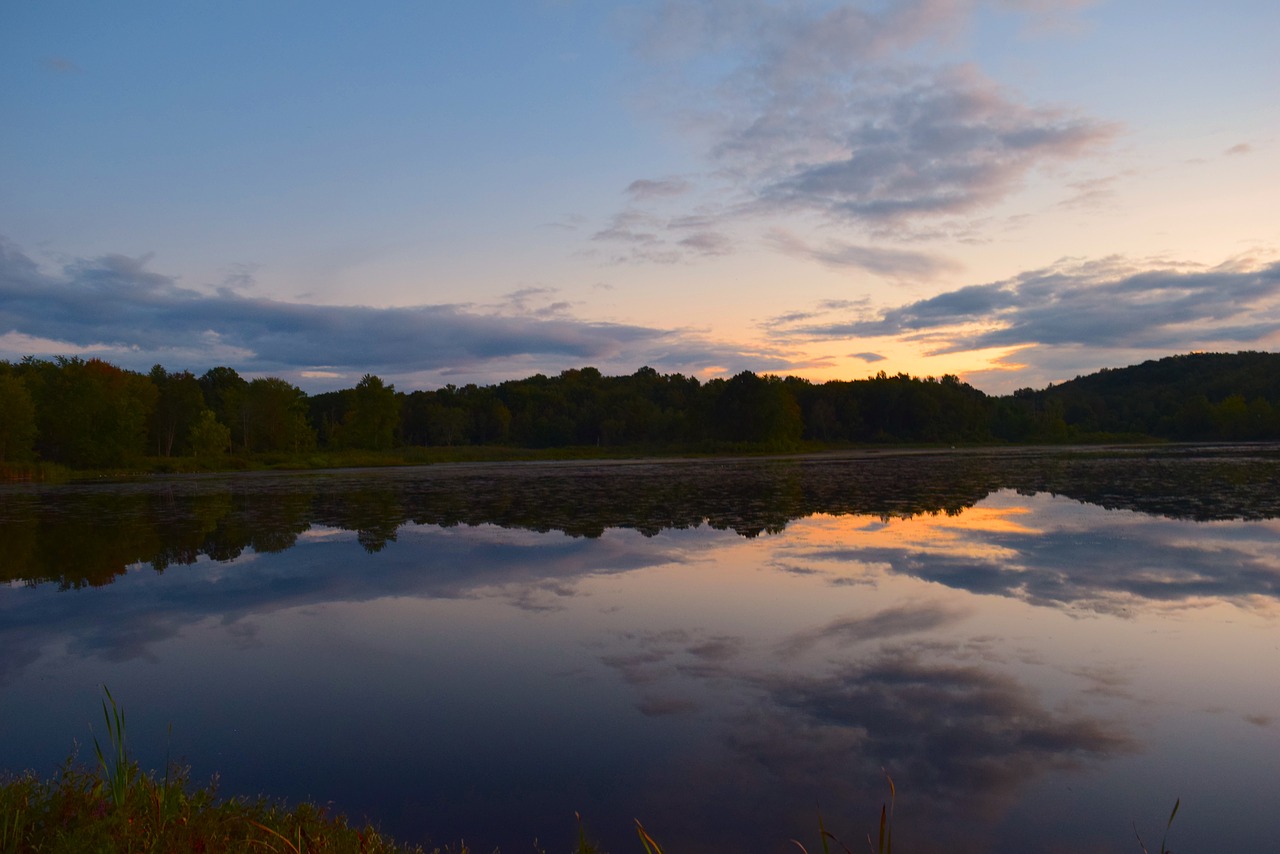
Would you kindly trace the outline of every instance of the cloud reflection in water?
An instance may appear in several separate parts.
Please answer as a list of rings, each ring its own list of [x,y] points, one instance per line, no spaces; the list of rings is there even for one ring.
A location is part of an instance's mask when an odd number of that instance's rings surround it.
[[[299,777],[355,812],[377,808],[394,828],[474,835],[475,824],[510,819],[494,838],[525,845],[534,823],[582,809],[610,847],[625,851],[631,840],[608,836],[637,816],[679,850],[762,850],[762,842],[815,831],[815,807],[850,845],[869,830],[885,793],[882,766],[898,780],[902,847],[1037,850],[1045,798],[1077,780],[1127,823],[1138,808],[1122,773],[1159,759],[1177,782],[1202,756],[1171,734],[1194,731],[1237,776],[1261,775],[1251,764],[1275,752],[1277,689],[1247,676],[1273,644],[1280,566],[1280,526],[1273,520],[1199,522],[1094,506],[1020,486],[969,461],[929,461],[953,477],[930,481],[909,459],[879,462],[847,483],[823,467],[709,465],[688,481],[652,465],[610,484],[569,472],[569,490],[596,515],[575,521],[553,471],[483,472],[484,489],[456,474],[381,477],[262,478],[260,494],[206,494],[184,482],[160,502],[151,486],[135,488],[139,508],[167,507],[169,528],[127,516],[131,503],[91,489],[86,507],[116,514],[89,527],[139,533],[104,550],[114,559],[151,548],[169,560],[107,569],[103,585],[10,587],[0,597],[0,693],[14,708],[41,701],[60,680],[87,679],[86,692],[146,673],[175,684],[134,689],[135,702],[172,712],[176,732],[197,730],[208,705],[262,708],[258,729],[276,739],[272,763],[247,746],[209,736],[214,763],[232,779],[239,762],[256,785],[287,795]],[[9,531],[54,532],[56,493],[30,493],[0,514]],[[334,743],[353,727],[378,763],[352,779],[339,752],[294,756],[288,745]],[[87,554],[92,546],[53,545],[29,536],[23,559],[51,578],[40,554]],[[47,751],[59,759],[73,733],[60,732]],[[652,511],[627,523],[627,500]],[[426,726],[448,738],[404,738]],[[1048,482],[1033,470],[1014,483]],[[447,780],[420,772],[448,767]]]

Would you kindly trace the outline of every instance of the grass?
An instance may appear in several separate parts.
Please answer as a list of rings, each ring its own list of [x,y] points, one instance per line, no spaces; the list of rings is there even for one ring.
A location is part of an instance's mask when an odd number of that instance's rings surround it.
[[[0,854],[47,852],[74,854],[81,852],[137,852],[143,854],[166,852],[271,852],[297,854],[328,852],[342,854],[426,854],[422,847],[401,845],[370,827],[352,827],[343,815],[330,815],[326,809],[306,802],[291,808],[265,798],[219,798],[216,777],[206,786],[191,786],[190,769],[170,764],[160,778],[154,772],[144,773],[128,753],[124,712],[104,686],[103,714],[106,727],[106,746],[93,737],[97,768],[87,768],[70,756],[53,779],[42,779],[31,772],[0,777]],[[435,849],[437,853],[468,854],[465,845],[449,849]]]
[[[1160,842],[1159,854],[1171,854],[1166,845],[1169,830],[1180,806],[1180,797],[1175,802],[1166,824],[1165,832]],[[1138,843],[1142,850],[1143,854],[1150,854],[1137,831],[1135,822],[1134,830]]]
[[[142,774],[135,763],[127,764],[128,784],[118,789],[97,770],[88,769],[69,759],[54,779],[43,781],[30,772],[0,781],[0,853],[13,854],[20,852],[281,852],[369,852],[423,852],[421,848],[402,847],[370,827],[352,828],[342,816],[330,816],[324,808],[305,803],[292,808],[264,799],[218,798],[216,780],[203,787],[190,787],[187,768],[172,768],[159,780],[153,774]]]

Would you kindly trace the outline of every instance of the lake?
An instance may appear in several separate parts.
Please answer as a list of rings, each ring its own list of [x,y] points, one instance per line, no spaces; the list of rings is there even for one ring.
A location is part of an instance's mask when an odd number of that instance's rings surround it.
[[[576,837],[575,811],[610,852],[639,852],[635,818],[672,854],[703,852],[819,850],[818,818],[850,848],[862,851],[895,782],[895,842],[899,851],[1139,851],[1134,827],[1154,850],[1176,798],[1182,803],[1168,840],[1175,850],[1275,850],[1280,834],[1280,447],[1250,446],[1053,451],[872,452],[807,458],[579,464],[453,465],[406,469],[168,477],[113,483],[0,486],[0,768],[52,773],[74,748],[90,761],[104,683],[127,712],[129,743],[146,768],[179,758],[200,782],[218,774],[220,793],[316,800],[409,841],[443,844],[464,839],[477,851],[568,851]]]

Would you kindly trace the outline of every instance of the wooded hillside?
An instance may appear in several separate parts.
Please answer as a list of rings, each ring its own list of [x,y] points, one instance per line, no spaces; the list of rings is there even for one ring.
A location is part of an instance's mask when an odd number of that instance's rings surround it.
[[[821,383],[747,372],[706,381],[644,367],[630,375],[608,377],[589,367],[484,386],[469,385],[405,393],[369,374],[351,389],[310,395],[279,377],[245,378],[229,367],[214,367],[200,376],[156,366],[146,375],[95,359],[61,358],[0,362],[0,463],[42,460],[80,468],[113,467],[146,458],[305,453],[319,448],[381,450],[410,446],[499,445],[521,447],[609,446],[641,449],[793,449],[803,444],[902,443],[1069,442],[1141,437],[1197,441],[1280,440],[1280,353],[1184,354],[1121,369],[1109,369],[1040,390],[1024,389],[1007,396],[989,396],[953,376],[917,378],[903,374]]]

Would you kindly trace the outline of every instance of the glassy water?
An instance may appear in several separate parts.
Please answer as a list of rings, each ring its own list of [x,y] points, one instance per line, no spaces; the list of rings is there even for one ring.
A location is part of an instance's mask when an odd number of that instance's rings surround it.
[[[615,853],[641,850],[631,828],[635,817],[671,852],[794,851],[791,837],[819,850],[818,819],[855,851],[875,832],[890,775],[897,786],[895,840],[901,851],[1138,851],[1133,825],[1153,847],[1176,797],[1183,800],[1170,840],[1182,850],[1272,850],[1280,831],[1280,449],[1256,447],[1114,452],[885,454],[804,460],[435,467],[408,470],[165,478],[126,483],[0,489],[0,767],[48,772],[100,728],[103,683],[126,709],[131,745],[147,768],[180,757],[198,781],[219,773],[221,793],[315,799],[413,842],[467,842],[480,851],[569,850],[579,811],[590,833]]]

